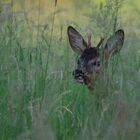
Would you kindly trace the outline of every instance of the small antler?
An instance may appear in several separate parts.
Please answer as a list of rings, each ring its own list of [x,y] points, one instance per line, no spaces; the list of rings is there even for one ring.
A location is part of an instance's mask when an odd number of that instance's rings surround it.
[[[101,37],[101,38],[97,46],[97,48],[99,48],[103,42],[104,40],[105,39]]]
[[[92,37],[91,33],[89,34],[88,35],[88,43],[87,47],[90,48],[91,46],[91,35]]]

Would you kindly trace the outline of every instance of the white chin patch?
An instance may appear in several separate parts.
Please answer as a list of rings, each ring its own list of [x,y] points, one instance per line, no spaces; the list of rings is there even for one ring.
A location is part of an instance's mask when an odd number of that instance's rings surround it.
[[[83,77],[79,76],[77,80],[79,83],[84,83],[84,81]]]

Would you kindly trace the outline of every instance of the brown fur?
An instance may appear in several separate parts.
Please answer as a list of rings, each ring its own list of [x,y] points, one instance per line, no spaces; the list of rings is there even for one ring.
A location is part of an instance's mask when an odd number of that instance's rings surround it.
[[[77,64],[77,69],[75,69],[74,74],[75,79],[81,83],[85,83],[83,84],[87,85],[88,89],[93,90],[95,81],[97,76],[103,69],[103,64],[107,64],[106,63],[110,57],[111,52],[112,53],[114,54],[120,50],[123,45],[124,39],[124,31],[120,29],[121,30],[116,31],[107,41],[106,44],[102,50],[101,52],[100,47],[100,45],[101,47],[105,39],[101,38],[101,39],[97,46],[98,47],[92,47],[91,39],[91,35],[88,36],[88,42],[85,41],[80,33],[73,28],[74,27],[69,26],[68,29],[68,34],[70,45],[73,50],[74,51],[79,53],[80,55],[80,57]],[[100,56],[103,56],[103,60],[102,62]],[[100,63],[103,62],[102,64]],[[102,53],[104,54],[101,54]]]

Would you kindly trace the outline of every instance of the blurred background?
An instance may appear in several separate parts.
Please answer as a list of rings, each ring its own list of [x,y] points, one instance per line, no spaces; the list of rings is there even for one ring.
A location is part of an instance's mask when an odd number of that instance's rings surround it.
[[[140,77],[140,0],[133,1],[129,0],[23,0],[0,0],[0,140],[89,140],[140,140]],[[107,39],[118,29],[122,28],[125,32],[125,39],[123,49],[116,55],[111,57],[106,72],[100,75],[96,81],[94,90],[92,95],[88,90],[87,87],[78,83],[73,79],[72,72],[75,67],[77,59],[79,56],[72,51],[69,44],[67,34],[67,27],[70,25],[74,27],[83,35],[86,41],[89,33],[91,33],[93,46],[97,45],[101,37]]]

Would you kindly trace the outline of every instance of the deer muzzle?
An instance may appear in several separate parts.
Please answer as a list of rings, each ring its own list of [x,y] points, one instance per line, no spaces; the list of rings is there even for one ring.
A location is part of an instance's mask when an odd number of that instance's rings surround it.
[[[87,84],[87,78],[88,78],[85,74],[85,73],[78,69],[77,69],[73,71],[73,75],[75,80],[80,83],[83,84]]]
[[[80,70],[77,69],[73,71],[73,73],[74,79],[80,83],[84,83],[84,73]]]

